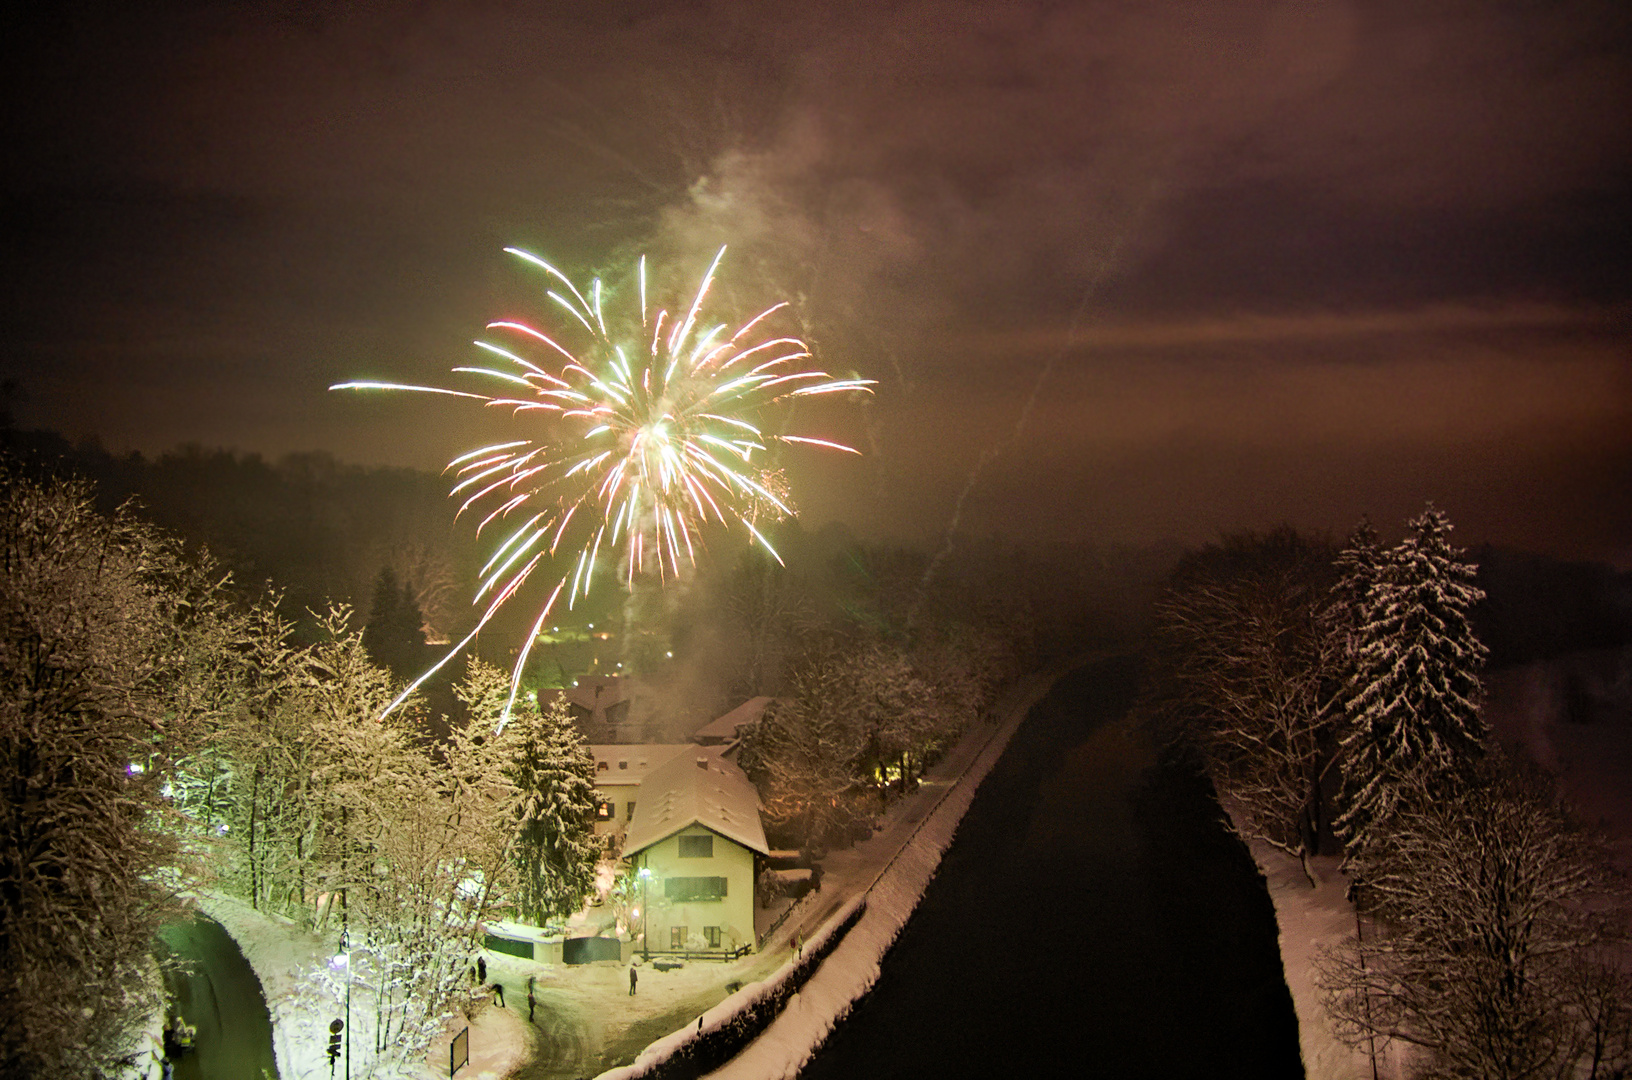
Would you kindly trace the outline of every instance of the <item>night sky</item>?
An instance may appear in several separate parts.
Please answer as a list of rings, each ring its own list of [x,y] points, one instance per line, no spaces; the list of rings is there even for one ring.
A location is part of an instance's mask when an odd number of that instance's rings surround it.
[[[859,459],[801,451],[788,463],[808,526],[841,520],[862,536],[932,543],[944,530],[1111,543],[1212,539],[1221,530],[1291,524],[1342,533],[1367,513],[1389,533],[1431,499],[1459,525],[1459,537],[1632,565],[1632,5],[1620,0],[968,3],[427,3],[43,4],[0,18],[6,151],[0,158],[0,377],[16,381],[15,420],[153,454],[189,442],[267,454],[325,449],[348,461],[438,467],[490,427],[449,402],[327,393],[328,384],[355,376],[443,382],[490,318],[547,315],[537,280],[501,248],[525,245],[582,277],[626,266],[641,251],[688,277],[730,243],[720,303],[733,311],[789,296],[825,370],[879,379],[875,398],[803,419],[866,450]]]

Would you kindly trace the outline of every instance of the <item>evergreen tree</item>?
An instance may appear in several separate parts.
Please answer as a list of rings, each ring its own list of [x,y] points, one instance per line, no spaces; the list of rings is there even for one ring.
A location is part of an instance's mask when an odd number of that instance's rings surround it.
[[[1335,622],[1347,628],[1349,671],[1340,701],[1349,729],[1341,746],[1346,808],[1336,823],[1350,856],[1365,848],[1394,813],[1402,791],[1410,782],[1432,784],[1482,754],[1486,727],[1479,713],[1482,692],[1479,677],[1487,652],[1474,633],[1467,615],[1483,594],[1474,584],[1475,570],[1449,542],[1451,525],[1445,515],[1431,506],[1407,524],[1411,532],[1394,548],[1378,552],[1372,532],[1363,524],[1338,560],[1343,575],[1336,589]]]
[[[514,858],[519,879],[516,898],[523,917],[541,925],[551,915],[574,913],[594,889],[595,871],[601,853],[592,830],[598,801],[594,786],[595,768],[593,756],[568,715],[565,699],[559,696],[544,710],[515,708],[506,727],[513,728],[517,747],[508,775],[519,791]]]
[[[400,679],[407,679],[419,674],[418,668],[422,662],[425,643],[422,614],[409,584],[405,582],[400,585],[393,569],[387,565],[376,578],[369,617],[363,632],[363,641],[375,661],[388,668]]]

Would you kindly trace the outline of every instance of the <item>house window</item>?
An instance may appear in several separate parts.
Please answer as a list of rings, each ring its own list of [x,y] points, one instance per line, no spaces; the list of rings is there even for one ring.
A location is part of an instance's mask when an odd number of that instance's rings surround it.
[[[609,771],[609,762],[602,760],[604,761],[597,761],[597,772],[604,772]]]
[[[620,770],[628,770],[628,762],[625,760],[621,760],[617,763]]]
[[[673,902],[694,902],[723,900],[727,894],[727,879],[723,877],[669,877],[664,880],[665,898]]]
[[[704,926],[703,931],[708,948],[713,949],[718,949],[722,947],[722,931],[720,926]]]
[[[633,801],[626,802],[627,814],[626,820],[632,820],[635,811],[636,803]]]
[[[683,835],[678,838],[678,855],[682,858],[712,858],[712,837],[710,833],[700,835]]]
[[[687,927],[681,926],[670,926],[670,948],[678,950],[685,948]]]
[[[615,812],[615,804],[611,801],[601,801],[597,803],[596,812],[597,820],[608,821],[613,819]]]

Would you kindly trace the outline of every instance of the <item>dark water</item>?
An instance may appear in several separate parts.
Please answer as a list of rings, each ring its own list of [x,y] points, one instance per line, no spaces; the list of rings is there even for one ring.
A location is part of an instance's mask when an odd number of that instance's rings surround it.
[[[1118,658],[1091,665],[1060,681],[1027,719],[978,794],[923,901],[884,963],[880,981],[801,1075],[804,1080],[888,1077],[1007,1077],[1034,1070],[1037,1075],[1120,1078],[1302,1078],[1295,1014],[1280,968],[1273,909],[1248,852],[1224,827],[1204,781],[1159,760],[1147,740],[1123,720],[1138,683],[1135,662]]]
[[[258,979],[234,941],[218,923],[201,916],[189,921],[171,924],[160,931],[160,943],[172,956],[188,961],[189,969],[186,973],[166,972],[165,981],[169,1000],[168,1017],[181,1016],[197,1029],[197,1048],[174,1057],[176,1080],[276,1080],[271,1022]]]

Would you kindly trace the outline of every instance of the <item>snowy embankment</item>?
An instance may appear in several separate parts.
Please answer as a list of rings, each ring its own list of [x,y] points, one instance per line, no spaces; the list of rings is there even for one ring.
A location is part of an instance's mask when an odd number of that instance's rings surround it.
[[[1300,1051],[1307,1080],[1370,1080],[1374,1076],[1370,1053],[1350,1048],[1337,1037],[1320,999],[1315,962],[1321,948],[1334,948],[1353,935],[1356,927],[1354,907],[1346,897],[1348,881],[1338,869],[1337,857],[1311,857],[1308,868],[1319,884],[1313,888],[1299,860],[1260,840],[1243,837],[1267,884],[1279,928],[1279,949],[1285,978],[1298,1019]],[[1377,1055],[1378,1077],[1391,1077],[1389,1051],[1379,1045]]]
[[[202,912],[219,923],[235,941],[260,982],[273,1026],[273,1048],[279,1076],[285,1080],[325,1080],[333,1075],[327,1052],[330,1022],[345,1013],[344,982],[333,974],[334,934],[325,937],[299,927],[285,917],[265,914],[234,898],[214,893],[199,893],[194,898]],[[458,1018],[450,1020],[449,1031],[432,1046],[431,1064],[414,1063],[397,1070],[371,1063],[373,1034],[372,997],[366,986],[358,984],[353,1003],[351,1045],[359,1071],[381,1080],[400,1077],[409,1080],[447,1076],[446,1051],[453,1028],[465,1026]],[[461,1080],[497,1080],[513,1071],[524,1058],[528,1041],[518,1017],[502,1009],[483,1013],[488,1026],[480,1043],[471,1046],[469,1065],[460,1072]]]
[[[234,940],[259,980],[273,1026],[273,1050],[280,1077],[292,1079],[327,1074],[327,1025],[334,1010],[332,999],[323,1005],[315,1001],[310,973],[322,967],[331,952],[316,935],[298,930],[289,920],[267,915],[234,898],[214,893],[200,893],[194,897],[200,910],[223,927]]]
[[[1557,779],[1566,798],[1586,822],[1607,830],[1622,855],[1623,866],[1632,870],[1632,792],[1623,778],[1632,774],[1632,650],[1606,650],[1567,656],[1487,673],[1485,717],[1497,739],[1512,751],[1525,754]],[[1266,882],[1276,911],[1283,967],[1299,1020],[1301,1052],[1308,1080],[1371,1080],[1373,1074],[1369,1051],[1351,1049],[1336,1038],[1316,987],[1315,959],[1321,947],[1336,947],[1355,933],[1355,911],[1346,898],[1347,881],[1338,870],[1336,857],[1315,858],[1309,862],[1319,885],[1312,888],[1297,859],[1261,841],[1248,840],[1248,846]],[[1400,1047],[1377,1046],[1377,1076],[1386,1079],[1401,1073]],[[1571,700],[1584,718],[1571,716]]]
[[[979,786],[1000,757],[1021,722],[1061,672],[1057,670],[1030,683],[965,770],[866,888],[832,915],[807,945],[803,961],[796,958],[762,983],[746,987],[705,1014],[698,1026],[689,1026],[653,1043],[630,1065],[603,1072],[597,1080],[700,1076],[724,1043],[738,1044],[758,1029],[759,1036],[708,1076],[722,1078],[791,1078],[807,1063],[835,1027],[878,980],[882,960],[921,899]]]

